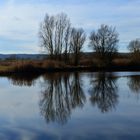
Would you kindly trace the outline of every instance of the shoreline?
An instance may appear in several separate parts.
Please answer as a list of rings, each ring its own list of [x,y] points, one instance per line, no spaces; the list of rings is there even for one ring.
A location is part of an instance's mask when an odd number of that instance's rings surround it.
[[[31,75],[39,75],[47,73],[63,72],[126,72],[130,71],[134,72],[137,71],[135,72],[140,72],[140,66],[132,66],[134,67],[126,66],[116,66],[101,68],[90,66],[79,66],[77,67],[70,67],[54,68],[33,68],[33,67],[30,69],[26,70],[21,68],[20,70],[20,67],[17,71],[16,69],[14,70],[0,71],[0,76],[6,76],[6,75],[8,76],[14,74],[26,76]]]

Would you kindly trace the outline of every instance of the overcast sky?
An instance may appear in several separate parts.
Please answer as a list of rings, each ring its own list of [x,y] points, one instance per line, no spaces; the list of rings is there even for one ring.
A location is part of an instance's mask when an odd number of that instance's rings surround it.
[[[50,14],[50,15],[59,13],[63,12],[66,13],[71,20],[72,25],[78,27],[83,27],[87,33],[88,37],[89,32],[93,30],[97,30],[101,24],[106,24],[110,25],[115,26],[119,34],[120,41],[119,46],[119,51],[127,51],[126,46],[128,45],[129,41],[140,37],[140,0],[1,0],[0,3],[0,53],[40,53],[39,43],[38,36],[39,24],[43,19],[46,13]]]

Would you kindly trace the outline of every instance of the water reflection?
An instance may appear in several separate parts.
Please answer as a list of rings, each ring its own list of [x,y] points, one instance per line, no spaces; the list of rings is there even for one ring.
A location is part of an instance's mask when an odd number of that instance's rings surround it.
[[[73,76],[72,82],[71,83],[71,87],[70,85],[71,89],[71,94],[70,92],[71,97],[72,107],[75,108],[76,106],[83,107],[84,103],[85,103],[86,99],[85,95],[83,91],[82,82],[79,76],[79,73],[75,73]]]
[[[113,107],[114,109],[118,101],[118,96],[117,91],[118,89],[116,85],[116,79],[112,74],[98,73],[95,77],[91,78],[91,83],[92,87],[89,91],[91,96],[90,99],[91,102],[94,107],[96,104],[101,111],[102,112],[107,112],[111,110],[112,110]]]
[[[13,85],[22,86],[31,86],[35,84],[35,80],[41,75],[35,74],[27,74],[29,75],[25,74],[27,75],[21,74],[11,74],[13,75],[9,75],[8,78],[12,83]]]
[[[83,106],[86,99],[81,84],[82,86],[82,81],[81,81],[78,73],[76,73],[72,75],[68,74],[62,74],[64,75],[56,74],[54,76],[54,74],[47,76],[49,75],[44,76],[44,84],[42,85],[45,85],[41,95],[40,105],[41,113],[45,118],[47,122],[57,122],[63,124],[67,122],[67,121],[70,117],[72,109],[76,108],[77,107],[81,107]]]
[[[82,140],[87,139],[89,140],[94,139],[123,139],[140,139],[140,132],[140,110],[139,112],[140,105],[140,100],[136,100],[135,95],[140,95],[140,94],[133,94],[133,90],[138,92],[140,83],[138,78],[132,75],[137,74],[133,73],[128,75],[126,73],[120,74],[112,73],[75,73],[71,74],[67,73],[55,73],[42,76],[37,79],[35,77],[23,76],[21,77],[17,75],[10,78],[10,83],[12,80],[16,81],[16,84],[24,87],[12,86],[6,78],[1,78],[0,83],[1,92],[0,97],[0,130],[1,132],[0,139],[22,139],[51,139],[78,139]],[[35,86],[29,87],[27,86],[32,84]],[[61,126],[67,122],[68,122],[66,126]],[[118,108],[114,111],[115,106]],[[46,119],[48,123],[44,123]],[[15,82],[11,83],[15,84]],[[117,104],[119,101],[119,105]]]
[[[73,109],[77,108],[78,107],[82,108],[85,104],[86,100],[85,86],[83,82],[83,80],[85,80],[80,73],[77,72],[72,74],[68,73],[57,73],[47,74],[42,76],[41,88],[40,101],[39,103],[40,111],[42,115],[48,123],[51,122],[57,122],[63,124],[67,122],[71,115]],[[117,92],[118,89],[116,85],[116,79],[111,73],[109,74],[103,73],[99,73],[97,74],[92,76],[88,79],[90,82],[90,86],[86,87],[90,93],[90,101],[94,107],[96,104],[97,106],[103,113],[112,110],[116,105],[118,101],[118,97]],[[32,75],[28,76],[18,75],[13,75],[8,78],[12,81],[13,85],[26,86],[30,86],[34,84],[36,79],[40,75]]]
[[[140,76],[132,76],[128,78],[128,85],[131,91],[135,93],[140,93]]]

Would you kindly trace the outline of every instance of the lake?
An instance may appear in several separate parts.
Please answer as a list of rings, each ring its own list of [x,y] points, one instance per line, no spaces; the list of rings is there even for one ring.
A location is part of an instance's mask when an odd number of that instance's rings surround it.
[[[100,139],[109,140],[130,140],[140,139],[140,72],[124,72],[102,73],[80,73],[52,73],[41,76],[26,76],[13,75],[9,77],[0,77],[0,82],[0,139],[5,140],[68,140],[73,140],[77,139],[82,140],[102,140]]]

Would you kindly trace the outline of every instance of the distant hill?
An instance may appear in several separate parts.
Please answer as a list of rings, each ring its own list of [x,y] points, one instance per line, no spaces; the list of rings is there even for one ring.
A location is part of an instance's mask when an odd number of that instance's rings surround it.
[[[41,59],[45,57],[47,57],[47,55],[43,54],[0,54],[0,59],[4,60],[7,59],[13,58],[20,59]]]
[[[28,59],[37,60],[35,59],[39,60],[46,57],[47,59],[48,55],[44,54],[0,54],[0,59],[4,60],[7,59],[14,59],[12,58],[21,59]],[[82,52],[82,57],[85,58],[89,58],[94,57],[95,53],[91,52]],[[118,57],[124,58],[125,56],[125,58],[129,57],[129,53],[118,53]]]

